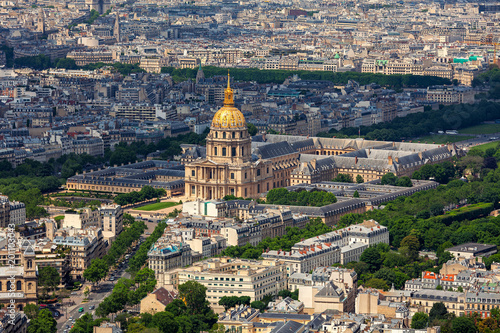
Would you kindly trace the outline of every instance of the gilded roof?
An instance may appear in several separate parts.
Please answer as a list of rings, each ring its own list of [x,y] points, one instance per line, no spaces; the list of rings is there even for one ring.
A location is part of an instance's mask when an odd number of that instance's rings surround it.
[[[219,110],[218,110],[214,117],[212,121],[212,127],[219,128],[229,128],[246,127],[246,122],[244,117],[242,113],[236,107],[232,106],[224,106]]]

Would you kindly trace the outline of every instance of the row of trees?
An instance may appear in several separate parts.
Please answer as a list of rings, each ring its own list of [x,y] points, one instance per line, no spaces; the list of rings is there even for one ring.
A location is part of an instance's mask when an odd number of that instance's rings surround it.
[[[289,191],[284,188],[276,188],[269,191],[266,196],[266,203],[273,204],[283,205],[304,206],[311,206],[320,207],[331,204],[337,202],[337,199],[335,195],[326,191],[318,190],[306,191],[308,190]]]
[[[217,315],[212,311],[206,298],[206,287],[194,281],[189,281],[178,286],[179,297],[166,306],[164,310],[153,315],[145,312],[138,317],[134,317],[126,313],[122,313],[116,316],[115,320],[120,323],[120,327],[124,330],[130,333],[149,332],[172,333],[196,333],[200,332],[219,333],[225,333],[225,327],[217,324]],[[128,286],[135,288],[131,281],[121,279],[118,283],[113,292],[98,308],[96,314],[101,316],[101,312],[108,306],[112,306],[111,301],[113,296],[114,301],[118,303],[131,304],[136,301],[131,300],[129,295],[134,294],[134,291],[128,291],[124,289]],[[69,333],[83,333],[92,332],[92,327],[98,325],[100,319],[94,320],[91,314],[86,314],[76,321],[74,328]],[[74,330],[81,327],[84,328],[90,328],[90,331]]]
[[[324,71],[286,70],[262,70],[255,68],[244,69],[234,68],[231,71],[231,75],[235,80],[244,81],[255,81],[260,84],[275,83],[281,84],[289,77],[296,74],[303,80],[325,80],[330,81],[336,84],[347,84],[349,80],[353,80],[363,85],[373,83],[397,89],[404,87],[419,87],[424,88],[433,85],[451,84],[450,80],[437,77],[429,76],[395,75],[389,75],[353,72],[336,73]],[[168,73],[177,81],[192,79],[196,78],[198,68],[192,69],[179,69],[171,67],[163,67],[161,73]],[[207,66],[202,68],[206,77],[210,77],[220,75],[227,75],[227,69],[211,66]]]
[[[381,178],[381,184],[384,185],[389,185],[405,187],[411,187],[413,186],[412,182],[410,178],[406,176],[401,177],[397,177],[397,176],[390,172],[386,174]]]
[[[112,244],[107,254],[101,259],[97,258],[92,260],[91,264],[84,270],[83,276],[86,280],[90,281],[94,284],[97,284],[106,277],[111,266],[115,265],[119,258],[121,258],[134,242],[138,240],[146,228],[146,226],[143,221],[137,220],[123,230]]]
[[[223,251],[221,255],[226,256],[248,259],[258,259],[265,249],[289,251],[294,244],[304,239],[311,238],[332,231],[332,229],[322,222],[321,218],[316,218],[309,221],[304,228],[300,229],[296,227],[287,227],[285,235],[281,237],[269,238],[264,239],[255,247],[249,244],[240,247],[238,246],[230,246]]]
[[[140,303],[141,299],[142,299],[155,289],[156,281],[154,271],[148,268],[143,268],[135,274],[135,278],[131,279],[122,278],[118,280],[113,289],[112,293],[101,302],[96,310],[96,314],[99,316],[104,317],[112,313],[116,313],[125,309],[125,306],[132,306]]]
[[[412,114],[405,117],[397,118],[389,122],[385,122],[368,126],[344,128],[339,131],[332,129],[327,133],[323,132],[318,134],[318,136],[325,137],[358,137],[358,130],[366,139],[373,140],[385,140],[392,141],[411,140],[417,137],[428,135],[429,132],[435,132],[453,129],[459,129],[476,125],[489,120],[494,120],[500,118],[500,104],[483,100],[475,104],[461,104],[446,106],[440,106],[439,110],[432,110],[428,109],[423,113]]]
[[[151,247],[162,235],[166,227],[166,223],[163,222],[158,223],[153,232],[140,246],[139,248],[129,261],[129,266],[128,270],[132,273],[139,271],[146,262],[147,258],[147,253]]]
[[[156,198],[159,198],[165,195],[166,193],[165,189],[161,188],[156,189],[150,186],[145,186],[139,191],[135,191],[127,193],[123,193],[119,194],[114,198],[114,202],[122,206]]]

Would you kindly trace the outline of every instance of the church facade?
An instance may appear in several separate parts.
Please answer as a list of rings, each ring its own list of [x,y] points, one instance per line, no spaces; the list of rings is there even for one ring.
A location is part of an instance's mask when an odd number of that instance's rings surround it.
[[[237,197],[255,197],[273,188],[273,167],[271,161],[253,157],[252,152],[252,139],[248,132],[247,124],[243,115],[234,105],[233,92],[230,86],[230,79],[228,74],[228,84],[224,94],[224,105],[214,116],[211,124],[210,131],[206,139],[206,158],[191,162],[185,165],[185,194],[190,200],[199,199],[220,199],[227,195],[233,195]]]

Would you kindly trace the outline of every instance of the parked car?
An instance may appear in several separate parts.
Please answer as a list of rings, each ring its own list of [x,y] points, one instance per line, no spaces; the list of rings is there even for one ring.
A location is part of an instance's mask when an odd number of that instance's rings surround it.
[[[84,308],[82,307],[81,306],[78,310],[79,313],[84,312]]]

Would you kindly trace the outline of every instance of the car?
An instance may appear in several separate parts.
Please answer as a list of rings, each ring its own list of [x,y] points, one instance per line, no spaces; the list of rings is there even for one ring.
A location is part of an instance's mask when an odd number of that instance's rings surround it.
[[[83,307],[80,307],[78,310],[79,314],[80,313],[85,311]]]
[[[95,305],[90,305],[89,308],[89,310],[91,310],[95,309]]]
[[[69,318],[70,322],[73,318],[71,315]]]
[[[66,329],[69,329],[70,327],[70,325],[66,325]]]
[[[71,295],[77,295],[77,292],[72,292]]]
[[[109,281],[114,281],[115,280],[114,277],[110,277]]]

